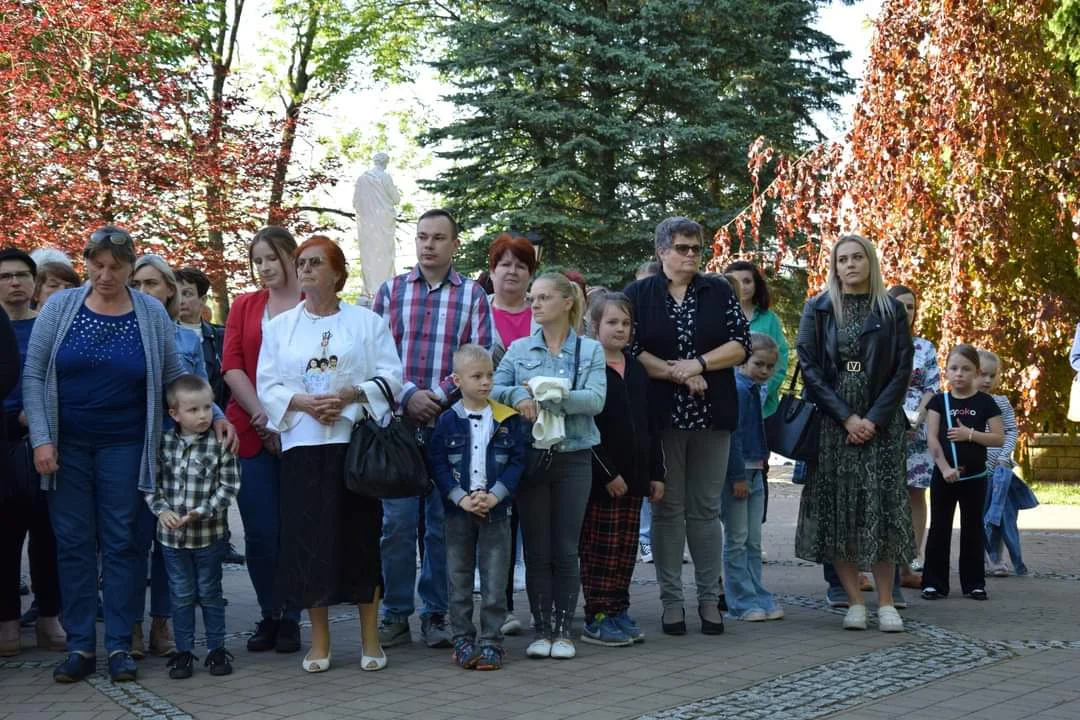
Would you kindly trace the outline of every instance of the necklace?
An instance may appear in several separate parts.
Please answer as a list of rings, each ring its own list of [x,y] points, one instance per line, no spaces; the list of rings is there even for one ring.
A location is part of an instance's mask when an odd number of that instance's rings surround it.
[[[325,315],[317,315],[309,311],[305,304],[302,308],[302,312],[304,316],[311,320],[313,324],[320,320],[325,319],[334,315],[339,311],[339,308],[335,308],[332,312]]]

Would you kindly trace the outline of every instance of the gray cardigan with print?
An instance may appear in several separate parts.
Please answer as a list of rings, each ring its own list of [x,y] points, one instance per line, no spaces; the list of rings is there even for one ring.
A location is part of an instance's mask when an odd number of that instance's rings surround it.
[[[34,448],[51,443],[59,448],[59,408],[56,363],[57,352],[91,289],[87,286],[56,292],[43,306],[37,318],[29,341],[23,373],[23,401],[29,425],[31,442]],[[129,290],[146,359],[146,390],[147,416],[138,488],[144,492],[153,492],[164,411],[164,386],[184,373],[181,357],[176,348],[174,324],[159,301],[137,291]],[[53,490],[56,486],[56,475],[42,476],[42,490]]]

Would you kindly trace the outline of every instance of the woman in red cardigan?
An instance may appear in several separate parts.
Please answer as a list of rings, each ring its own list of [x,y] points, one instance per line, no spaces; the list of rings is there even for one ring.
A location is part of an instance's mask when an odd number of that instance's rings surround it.
[[[238,296],[233,301],[227,321],[222,359],[222,372],[232,394],[225,415],[234,425],[240,438],[239,454],[243,481],[237,502],[244,526],[247,567],[263,616],[246,646],[249,651],[297,652],[300,648],[299,609],[282,608],[275,597],[274,588],[278,546],[280,441],[278,434],[268,427],[268,416],[255,391],[256,371],[264,328],[271,318],[296,306],[302,300],[292,255],[298,245],[291,233],[283,227],[266,226],[256,234],[249,247],[249,260],[253,275],[257,273],[264,289]]]

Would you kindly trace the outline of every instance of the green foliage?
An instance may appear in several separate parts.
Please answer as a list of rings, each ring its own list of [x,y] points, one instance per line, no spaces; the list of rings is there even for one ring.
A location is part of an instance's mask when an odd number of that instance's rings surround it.
[[[746,176],[746,149],[759,134],[778,139],[779,147],[796,149],[803,135],[814,132],[811,113],[836,110],[835,95],[852,89],[841,65],[846,55],[829,37],[811,28],[818,2],[807,0],[643,0],[565,4],[542,0],[500,1],[447,26],[448,53],[436,66],[457,88],[448,98],[461,110],[452,121],[421,138],[453,165],[424,186],[444,199],[466,227],[480,230],[484,236],[465,248],[464,263],[471,270],[482,264],[488,239],[505,229],[536,232],[543,238],[545,263],[579,266],[592,280],[616,287],[630,278],[635,267],[651,255],[653,228],[662,217],[679,214],[699,219],[710,233],[746,204],[751,192]]]
[[[1077,89],[1080,89],[1080,0],[1060,0],[1057,8],[1047,24],[1050,36],[1050,47],[1058,57],[1066,66],[1074,79]]]

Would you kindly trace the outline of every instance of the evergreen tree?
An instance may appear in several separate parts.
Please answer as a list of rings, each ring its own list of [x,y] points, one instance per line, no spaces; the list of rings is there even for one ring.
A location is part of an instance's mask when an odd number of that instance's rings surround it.
[[[752,195],[746,176],[746,150],[760,134],[775,140],[779,148],[794,149],[814,129],[811,114],[836,109],[835,96],[852,88],[841,66],[847,54],[829,37],[811,28],[820,0],[660,0],[559,3],[540,0],[489,2],[481,14],[466,15],[447,27],[448,53],[436,66],[457,87],[449,99],[461,110],[454,120],[424,136],[453,166],[426,184],[469,227],[486,229],[487,236],[466,251],[465,266],[481,265],[489,237],[508,228],[539,233],[544,243],[546,265],[577,265],[595,281],[618,285],[652,252],[652,230],[661,218],[679,213],[700,220],[710,231],[734,215]]]

